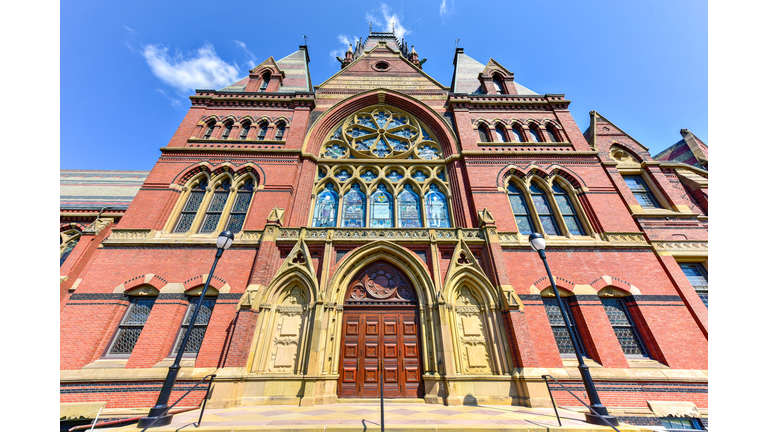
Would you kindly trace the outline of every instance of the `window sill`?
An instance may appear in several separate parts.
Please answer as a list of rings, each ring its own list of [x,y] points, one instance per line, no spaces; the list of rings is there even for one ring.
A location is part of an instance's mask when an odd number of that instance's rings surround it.
[[[128,357],[127,356],[123,358],[102,358],[95,361],[83,367],[82,369],[125,369],[128,361]]]
[[[175,357],[170,357],[162,360],[151,367],[156,368],[167,368],[174,364]],[[180,363],[181,368],[187,367],[191,368],[195,367],[196,355],[192,357],[186,357],[188,356],[183,357]]]
[[[578,362],[575,355],[561,355],[561,360],[563,364],[563,367],[578,367]],[[603,366],[595,361],[591,359],[586,357],[582,357],[585,365],[591,368],[603,368]]]
[[[635,368],[648,369],[670,369],[669,367],[657,361],[650,358],[644,357],[637,357],[635,358],[629,357],[626,358],[630,368],[635,369]]]

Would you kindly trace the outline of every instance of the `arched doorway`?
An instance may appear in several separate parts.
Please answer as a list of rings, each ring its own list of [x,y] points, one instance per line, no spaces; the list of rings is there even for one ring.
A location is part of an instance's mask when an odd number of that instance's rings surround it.
[[[403,274],[388,263],[379,261],[359,272],[349,285],[345,294],[340,353],[340,375],[338,383],[338,397],[343,398],[379,397],[379,374],[383,369],[384,387],[384,398],[423,397],[424,389],[422,378],[418,300],[412,284]]]

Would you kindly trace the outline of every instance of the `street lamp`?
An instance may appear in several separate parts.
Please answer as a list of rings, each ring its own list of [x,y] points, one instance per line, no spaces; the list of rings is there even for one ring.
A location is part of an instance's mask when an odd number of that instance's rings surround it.
[[[535,232],[529,236],[529,242],[532,248],[537,251],[546,269],[551,286],[556,296],[557,302],[577,358],[579,371],[581,375],[590,403],[590,407],[601,416],[595,415],[591,413],[586,413],[586,422],[593,424],[604,424],[607,422],[614,426],[619,426],[618,419],[614,416],[609,415],[607,409],[601,403],[588,368],[584,362],[578,347],[584,345],[576,341],[581,342],[581,338],[576,326],[571,326],[569,320],[569,316],[566,312],[564,304],[562,301],[547,262],[545,252],[546,243],[542,234]]]
[[[189,338],[198,314],[202,306],[203,301],[218,261],[224,251],[230,247],[234,239],[234,235],[231,231],[227,230],[219,235],[217,239],[217,250],[212,267],[195,309],[190,320],[190,324],[187,328],[174,362],[170,367],[155,406],[151,408],[147,416],[140,419],[137,426],[141,428],[149,427],[150,423],[153,427],[165,426],[171,422],[173,415],[165,412],[168,408],[168,403],[172,389],[180,369],[180,363],[186,347]]]

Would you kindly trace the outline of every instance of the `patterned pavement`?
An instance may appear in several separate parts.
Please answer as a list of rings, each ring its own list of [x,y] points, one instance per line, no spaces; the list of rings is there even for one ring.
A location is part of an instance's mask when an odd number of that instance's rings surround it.
[[[195,431],[216,432],[269,430],[274,431],[330,432],[335,431],[380,431],[380,418],[379,405],[363,403],[345,404],[339,404],[307,407],[267,405],[206,410],[200,427],[196,427],[200,411],[196,410],[175,415],[172,423],[168,426],[149,429],[153,432],[173,432]],[[426,404],[388,404],[385,400],[385,430],[400,431],[418,430],[441,431],[457,431],[471,429],[529,432],[562,431],[594,432],[613,431],[608,426],[600,427],[584,423],[584,414],[558,409],[563,426],[559,428],[554,409],[508,406],[458,406],[454,407]],[[635,426],[620,426],[620,431],[651,432],[651,429]],[[119,428],[108,429],[113,432],[139,431],[136,425]]]

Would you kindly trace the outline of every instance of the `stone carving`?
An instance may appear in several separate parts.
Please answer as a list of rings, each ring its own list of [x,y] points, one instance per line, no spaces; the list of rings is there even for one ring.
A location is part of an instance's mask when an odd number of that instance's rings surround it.
[[[454,309],[456,318],[457,331],[461,347],[461,372],[467,374],[490,374],[491,370],[486,328],[480,302],[467,287],[462,287],[457,296]]]
[[[347,300],[356,301],[366,300],[391,301],[415,301],[415,294],[412,289],[408,280],[402,274],[386,264],[375,264],[367,269],[357,276],[351,286],[347,295]]]
[[[640,243],[647,244],[644,237],[642,233],[606,233],[606,238],[608,242],[615,243]]]
[[[661,250],[686,251],[708,251],[708,242],[653,242],[652,244],[655,250]]]
[[[296,361],[300,350],[302,337],[307,317],[307,300],[300,286],[293,286],[276,309],[277,314],[276,321],[276,327],[273,333],[269,368],[269,372],[294,373],[297,365]]]
[[[109,238],[111,240],[141,240],[149,238],[151,230],[113,230]]]
[[[241,237],[241,240],[255,241],[259,241],[261,239],[262,233],[258,231],[244,231]]]

